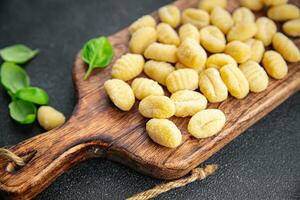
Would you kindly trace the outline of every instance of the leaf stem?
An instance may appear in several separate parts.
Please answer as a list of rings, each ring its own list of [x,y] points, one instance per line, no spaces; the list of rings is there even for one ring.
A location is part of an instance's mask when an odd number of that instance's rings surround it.
[[[87,80],[91,73],[93,69],[91,65],[90,65],[86,73],[85,72],[84,80]]]

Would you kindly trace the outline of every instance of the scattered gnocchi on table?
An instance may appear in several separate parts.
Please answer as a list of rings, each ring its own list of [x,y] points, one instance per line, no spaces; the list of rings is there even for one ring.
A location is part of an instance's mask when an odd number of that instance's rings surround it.
[[[186,127],[188,131],[193,137],[201,139],[214,136],[220,132],[226,123],[226,114],[218,109],[207,109],[210,103],[217,103],[225,101],[230,95],[239,100],[246,98],[250,92],[257,93],[262,92],[267,89],[269,82],[269,76],[274,79],[284,79],[288,72],[287,62],[300,62],[300,50],[288,36],[300,37],[300,11],[298,7],[292,4],[288,4],[288,0],[240,0],[240,7],[236,8],[232,13],[226,9],[228,3],[227,0],[200,0],[197,8],[187,8],[182,11],[174,5],[168,5],[159,9],[158,14],[160,22],[150,15],[146,15],[135,21],[128,29],[131,36],[128,46],[129,52],[115,61],[112,68],[112,79],[106,81],[104,87],[108,96],[116,107],[124,111],[131,110],[137,100],[140,100],[138,110],[143,117],[151,119],[146,123],[146,130],[150,138],[156,143],[169,148],[175,148],[183,144],[183,136],[180,129],[169,118],[174,117],[191,117]],[[265,16],[256,17],[253,11],[264,11]],[[278,21],[282,23],[282,28],[277,28]],[[285,34],[277,31],[282,29]],[[141,76],[142,72],[148,77]]]

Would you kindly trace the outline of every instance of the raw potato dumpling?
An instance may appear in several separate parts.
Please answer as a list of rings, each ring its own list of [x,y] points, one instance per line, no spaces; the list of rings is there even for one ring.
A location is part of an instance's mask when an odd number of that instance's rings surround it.
[[[139,54],[143,54],[146,48],[157,40],[157,30],[152,27],[144,27],[139,29],[135,32],[133,34],[130,41],[129,42],[129,48],[132,53]]]
[[[175,28],[179,25],[181,20],[180,11],[177,6],[172,5],[168,5],[159,9],[158,14],[159,12],[159,16],[161,20],[161,21],[168,24],[174,28]]]
[[[139,105],[139,111],[141,114],[142,115],[147,118],[160,118],[158,119],[168,118],[172,117],[175,113],[175,105],[173,101],[168,97],[164,96],[148,96],[141,101]]]
[[[150,60],[145,64],[144,69],[144,71],[147,76],[154,80],[163,85],[166,85],[166,77],[176,69],[170,64],[166,62],[159,62],[151,60]]]
[[[288,21],[284,23],[283,28],[284,31],[287,35],[295,37],[299,37],[300,35],[300,18],[298,19],[296,19]]]
[[[60,126],[65,123],[65,117],[63,114],[52,107],[50,106],[41,106],[38,110],[37,114],[37,118],[40,125],[46,130],[50,130]]]
[[[184,10],[182,14],[182,20],[183,24],[187,24],[188,23],[192,24],[198,28],[199,29],[200,29],[208,25],[209,25],[210,18],[209,14],[206,11],[202,10],[193,8],[189,8],[185,10]]]
[[[147,78],[137,78],[135,79],[134,79],[131,85],[131,86],[136,98],[140,100],[152,95],[155,96],[164,96],[164,92],[163,89],[157,82]]]
[[[226,8],[227,6],[227,0],[201,0],[199,3],[199,9],[202,9],[207,11],[208,12],[212,11],[215,7],[217,7]]]
[[[142,17],[135,21],[129,28],[129,32],[132,34],[139,29],[145,27],[150,27],[155,28],[156,24],[156,23],[155,19],[151,16],[150,15],[146,15]]]

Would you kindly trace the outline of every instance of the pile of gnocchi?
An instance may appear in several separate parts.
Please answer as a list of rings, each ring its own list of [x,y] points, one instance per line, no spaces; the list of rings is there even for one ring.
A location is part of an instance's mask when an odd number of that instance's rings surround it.
[[[269,76],[275,79],[282,79],[288,74],[288,67],[286,62],[298,62],[300,58],[299,48],[283,33],[278,32],[275,22],[285,22],[282,27],[285,34],[294,37],[300,36],[300,10],[294,5],[288,4],[287,0],[240,0],[241,7],[235,9],[232,14],[226,10],[227,0],[201,0],[198,8],[188,8],[181,12],[175,5],[168,5],[159,9],[160,24],[152,16],[148,15],[142,17],[133,23],[129,28],[131,36],[129,43],[130,53],[125,54],[115,62],[112,68],[112,79],[105,82],[104,87],[112,102],[121,110],[128,111],[133,107],[136,99],[140,100],[138,109],[141,115],[150,119],[146,125],[146,131],[153,141],[165,147],[175,148],[182,143],[182,133],[169,118],[173,116],[180,117],[191,117],[187,126],[188,132],[196,138],[206,138],[215,135],[221,131],[225,124],[226,120],[225,114],[219,109],[206,109],[208,102],[213,103],[223,102],[228,98],[228,94],[238,99],[243,99],[251,92],[257,93],[265,90],[268,86]],[[259,11],[267,6],[267,17],[263,16],[256,19],[253,11]],[[264,50],[272,45],[274,50]],[[167,96],[163,86],[168,90]],[[141,77],[142,71],[146,76]],[[130,85],[125,81],[130,81]]]

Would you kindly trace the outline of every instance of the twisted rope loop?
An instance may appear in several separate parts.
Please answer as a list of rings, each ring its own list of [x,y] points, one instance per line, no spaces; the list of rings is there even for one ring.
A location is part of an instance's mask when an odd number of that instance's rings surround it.
[[[0,156],[5,158],[19,166],[24,166],[25,164],[25,163],[24,159],[18,156],[12,152],[6,149],[2,148],[0,148]]]

